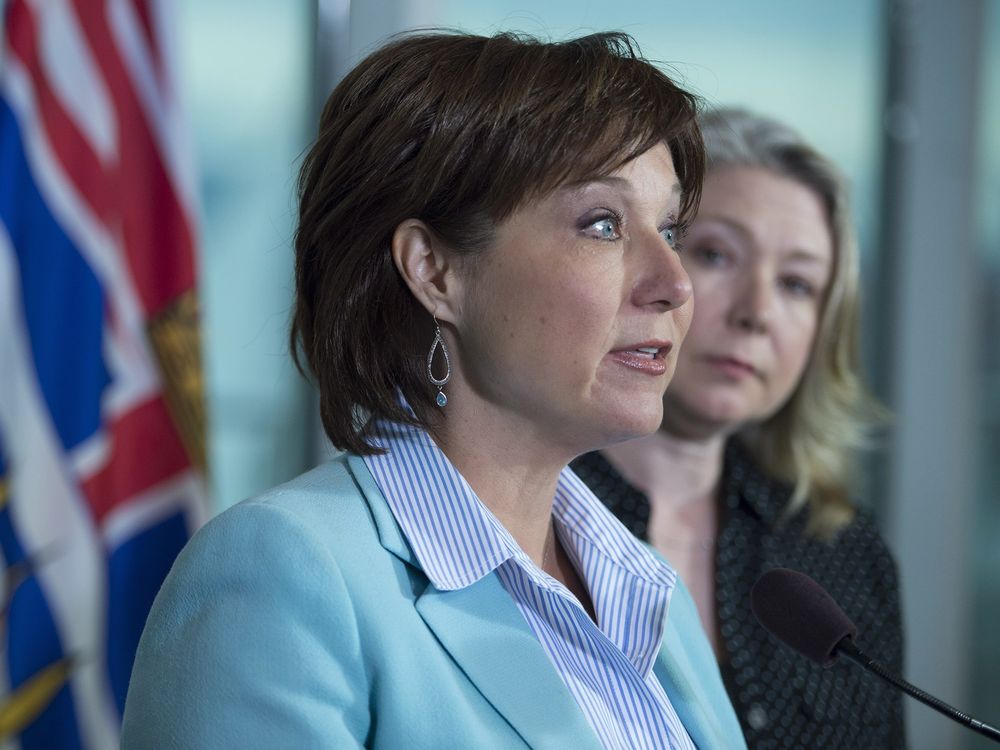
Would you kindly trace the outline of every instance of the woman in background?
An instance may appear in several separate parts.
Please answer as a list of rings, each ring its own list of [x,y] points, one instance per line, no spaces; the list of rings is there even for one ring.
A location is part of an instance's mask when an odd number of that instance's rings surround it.
[[[860,381],[858,359],[858,257],[844,183],[836,168],[786,126],[741,110],[720,110],[701,117],[708,162],[701,206],[684,242],[682,257],[693,284],[697,309],[665,399],[663,423],[658,433],[579,458],[572,467],[624,524],[663,553],[690,588],[722,669],[723,677],[751,748],[900,748],[904,743],[900,693],[854,668],[822,669],[778,642],[759,626],[749,609],[751,587],[762,572],[780,565],[806,572],[828,590],[857,625],[867,652],[898,672],[903,664],[900,604],[894,563],[870,517],[855,509],[849,498],[853,451],[864,442],[865,428],[882,411],[867,397]]]
[[[429,34],[399,38],[362,61],[332,92],[301,174],[292,346],[317,382],[323,426],[342,456],[276,489],[237,505],[201,529],[178,559],[151,611],[137,654],[124,717],[123,746],[127,748],[625,748],[727,750],[746,746],[693,604],[672,571],[622,527],[565,465],[581,453],[657,430],[675,355],[690,323],[690,282],[673,248],[678,228],[697,206],[704,157],[693,98],[639,56],[627,35],[598,34],[554,45],[512,35]]]

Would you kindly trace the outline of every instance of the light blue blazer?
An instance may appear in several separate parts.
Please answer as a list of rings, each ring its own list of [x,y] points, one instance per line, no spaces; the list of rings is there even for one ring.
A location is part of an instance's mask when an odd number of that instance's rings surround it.
[[[343,456],[218,516],[197,533],[179,557],[155,601],[138,649],[124,716],[122,747],[130,750],[141,748],[563,748],[599,750],[599,741],[495,572],[463,589],[444,593],[429,584],[364,461]],[[672,595],[664,644],[654,669],[694,742],[702,750],[729,750],[746,747],[690,596],[680,585]]]

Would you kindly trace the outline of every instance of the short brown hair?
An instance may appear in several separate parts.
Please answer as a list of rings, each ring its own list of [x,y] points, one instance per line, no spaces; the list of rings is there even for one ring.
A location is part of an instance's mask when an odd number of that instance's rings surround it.
[[[494,227],[525,202],[569,182],[607,174],[662,141],[669,148],[682,190],[681,223],[697,209],[705,157],[696,118],[698,101],[640,55],[632,38],[623,33],[601,33],[553,44],[507,32],[490,37],[438,32],[401,37],[374,52],[353,69],[331,93],[320,119],[318,138],[304,160],[299,179],[299,220],[295,238],[296,301],[291,328],[292,355],[301,371],[303,356],[319,388],[321,417],[327,434],[336,448],[362,454],[374,452],[365,428],[373,417],[428,426],[435,419],[434,392],[423,373],[431,319],[408,289],[393,263],[389,246],[396,227],[407,218],[421,219],[455,253],[475,253],[489,246]],[[399,403],[400,391],[414,412],[411,416]]]

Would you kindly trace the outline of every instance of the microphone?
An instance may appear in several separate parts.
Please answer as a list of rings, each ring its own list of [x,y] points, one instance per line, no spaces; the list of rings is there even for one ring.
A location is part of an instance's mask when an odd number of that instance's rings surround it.
[[[830,666],[842,655],[919,701],[957,722],[999,743],[1000,730],[977,720],[912,685],[865,654],[854,644],[858,629],[829,594],[808,575],[786,568],[774,568],[761,575],[751,590],[751,609],[762,626],[780,640],[825,668]]]

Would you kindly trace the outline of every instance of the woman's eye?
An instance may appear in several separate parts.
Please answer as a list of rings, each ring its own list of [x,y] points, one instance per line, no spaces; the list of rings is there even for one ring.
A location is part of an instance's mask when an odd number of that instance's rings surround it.
[[[608,216],[600,219],[591,223],[586,227],[585,232],[587,235],[599,240],[613,241],[621,238],[620,221],[617,217]]]
[[[669,223],[660,229],[660,234],[667,243],[675,252],[680,253],[684,250],[685,246],[684,240],[688,230],[688,225],[684,222],[679,222],[675,219],[671,218]]]
[[[670,225],[661,230],[661,233],[666,242],[675,250],[680,250],[680,233],[677,225]]]
[[[783,288],[795,296],[808,297],[815,297],[815,285],[803,278],[794,276],[789,276],[781,279],[780,283]]]
[[[725,253],[711,246],[705,246],[698,249],[696,255],[700,263],[707,266],[719,266],[723,264],[726,259]]]

